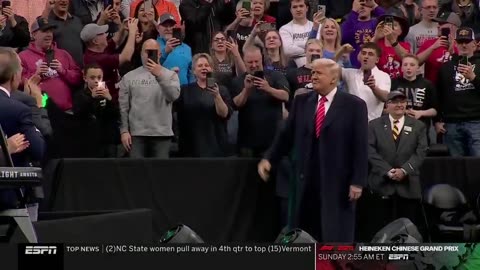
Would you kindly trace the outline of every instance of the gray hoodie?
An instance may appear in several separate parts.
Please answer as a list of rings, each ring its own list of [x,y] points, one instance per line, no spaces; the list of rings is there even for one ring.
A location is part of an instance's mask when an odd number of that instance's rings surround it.
[[[162,72],[160,77],[155,76],[142,66],[126,74],[122,79],[120,83],[119,102],[121,117],[121,133],[129,132],[133,136],[173,136],[172,123],[172,104],[180,96],[180,84],[178,76],[175,72],[162,67]]]

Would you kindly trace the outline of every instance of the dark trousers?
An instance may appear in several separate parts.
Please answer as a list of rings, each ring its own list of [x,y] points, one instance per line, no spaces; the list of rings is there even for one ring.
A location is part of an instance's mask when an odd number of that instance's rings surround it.
[[[410,219],[416,226],[419,231],[422,235],[424,241],[426,241],[426,227],[423,215],[422,205],[420,199],[411,199],[403,198],[397,195],[387,196],[381,196],[365,190],[361,198],[358,203],[357,222],[357,241],[362,242],[370,242],[376,233],[384,227],[395,220],[402,217]]]
[[[151,136],[132,136],[132,148],[130,153],[130,157],[135,158],[168,158],[169,156],[171,142],[172,138],[171,137]]]

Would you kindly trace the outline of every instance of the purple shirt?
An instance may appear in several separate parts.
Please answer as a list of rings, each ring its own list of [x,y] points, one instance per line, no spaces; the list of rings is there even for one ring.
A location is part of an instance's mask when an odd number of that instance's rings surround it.
[[[376,18],[384,14],[385,14],[385,10],[379,6],[372,10],[372,19],[368,21],[358,21],[359,14],[355,11],[351,11],[346,21],[341,25],[342,37],[342,44],[348,44],[352,45],[355,50],[350,56],[351,63],[354,68],[359,68],[360,64],[356,57],[359,53],[361,45],[372,40],[374,35],[377,22]]]

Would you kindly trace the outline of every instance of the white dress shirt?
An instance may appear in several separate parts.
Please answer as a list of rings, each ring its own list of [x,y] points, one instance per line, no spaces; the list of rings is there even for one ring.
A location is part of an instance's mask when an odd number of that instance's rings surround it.
[[[9,98],[11,96],[9,91],[3,87],[0,86],[0,90],[1,90],[6,93]]]
[[[327,99],[324,104],[325,111],[325,115],[326,115],[332,103],[334,98],[337,91],[337,90],[336,86],[330,93],[325,96]],[[320,101],[322,97],[321,95],[318,95],[317,109],[317,111],[320,104]]]
[[[381,116],[384,108],[384,102],[378,99],[374,94],[372,89],[363,83],[363,77],[364,75],[362,69],[342,68],[342,78],[345,82],[347,84],[347,88],[350,94],[352,94],[360,98],[365,101],[367,106],[368,112],[368,120],[370,121],[377,118]],[[386,73],[380,70],[375,66],[372,70],[372,74],[376,82],[376,86],[382,90],[390,92],[391,86],[391,81],[390,76]]]
[[[403,116],[399,119],[399,123],[396,124],[397,127],[400,133],[401,133],[402,130],[404,125],[405,120],[405,116]],[[394,119],[390,114],[389,117],[391,125],[392,131],[393,129],[394,124],[395,126],[394,121],[397,119]]]

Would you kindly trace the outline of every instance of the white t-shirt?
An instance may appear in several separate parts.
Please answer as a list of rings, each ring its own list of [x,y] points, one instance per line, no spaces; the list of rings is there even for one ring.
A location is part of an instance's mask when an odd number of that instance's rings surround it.
[[[367,106],[368,112],[368,120],[370,121],[377,118],[381,116],[384,108],[384,102],[378,99],[374,94],[371,88],[363,83],[363,71],[359,69],[347,68],[342,68],[342,78],[345,82],[347,84],[347,88],[350,94],[352,94],[360,98],[365,101]],[[372,70],[372,74],[375,79],[377,87],[383,90],[390,92],[391,88],[391,81],[390,76],[386,73],[380,70],[375,66]]]
[[[298,67],[300,67],[306,64],[305,50],[305,46],[313,26],[313,22],[308,20],[306,24],[302,25],[296,23],[295,24],[293,20],[288,23],[280,28],[279,32],[282,39],[283,46],[284,50],[284,54],[288,57],[293,59]],[[319,28],[319,34],[321,28]]]

